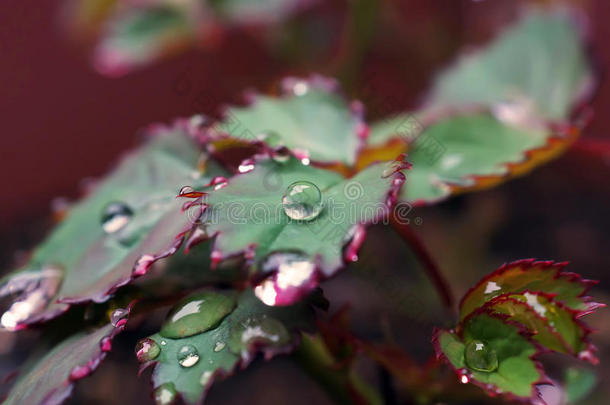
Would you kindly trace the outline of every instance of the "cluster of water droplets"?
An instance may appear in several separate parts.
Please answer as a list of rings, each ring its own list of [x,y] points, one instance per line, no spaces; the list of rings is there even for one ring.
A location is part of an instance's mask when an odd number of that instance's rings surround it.
[[[39,270],[24,271],[15,275],[0,286],[0,297],[12,296],[16,297],[9,307],[0,318],[0,326],[4,329],[11,331],[19,329],[22,323],[31,319],[44,310],[58,291],[63,279],[63,269],[58,266],[46,266]]]

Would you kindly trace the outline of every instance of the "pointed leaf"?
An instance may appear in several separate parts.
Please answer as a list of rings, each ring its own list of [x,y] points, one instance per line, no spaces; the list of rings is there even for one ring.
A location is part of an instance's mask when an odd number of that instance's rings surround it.
[[[276,271],[261,287],[265,302],[279,305],[292,303],[316,286],[318,279],[329,277],[344,265],[344,257],[349,260],[357,259],[356,252],[365,235],[364,225],[384,220],[399,188],[404,180],[404,175],[399,171],[407,165],[398,161],[389,174],[385,164],[372,165],[349,180],[334,172],[302,164],[298,159],[292,158],[282,164],[266,157],[248,163],[249,172],[232,177],[226,184],[204,196],[203,201],[207,208],[202,218],[203,222],[202,228],[208,237],[214,237],[213,260],[218,261],[242,254],[254,265],[256,277],[260,278]],[[295,186],[295,182],[305,182],[311,190],[318,189],[320,194],[316,196],[316,212],[306,220],[287,216],[290,211],[284,203],[287,190],[301,189],[302,185]],[[302,206],[298,205],[290,209],[298,211]],[[348,244],[347,251],[343,254],[343,247]]]
[[[169,338],[159,334],[152,335],[145,341],[159,349],[153,358],[139,356],[141,360],[154,362],[153,383],[157,393],[179,394],[187,404],[200,403],[214,381],[236,371],[238,367],[245,368],[252,360],[256,353],[264,353],[266,359],[291,350],[297,341],[301,330],[311,330],[315,321],[314,312],[309,303],[305,301],[291,307],[269,307],[263,304],[249,290],[239,295],[235,309],[220,321],[218,326],[198,334],[182,338]],[[207,310],[204,302],[197,310],[202,311]]]
[[[174,253],[201,213],[200,207],[193,207],[182,213],[183,200],[175,198],[181,186],[188,184],[197,185],[207,184],[214,175],[223,173],[219,167],[213,164],[208,165],[207,172],[203,175],[197,170],[200,153],[196,144],[178,128],[157,131],[142,148],[129,155],[86,197],[69,211],[66,218],[33,253],[28,263],[20,270],[5,277],[0,287],[0,295],[24,292],[2,317],[2,325],[9,329],[19,329],[25,324],[48,319],[66,310],[69,303],[92,301],[101,302],[107,300],[110,293],[135,278],[144,274],[156,260]],[[23,311],[25,301],[29,311]]]
[[[210,132],[215,135],[222,134],[252,143],[260,138],[273,147],[283,145],[314,161],[326,164],[332,164],[338,162],[351,166],[354,162],[366,127],[363,122],[361,108],[349,105],[337,91],[337,84],[331,79],[315,77],[309,80],[286,79],[283,84],[283,94],[279,97],[270,97],[262,95],[253,95],[251,104],[246,107],[230,107],[224,114],[224,120],[211,128]]]
[[[114,325],[110,323],[106,325],[87,332],[80,332],[65,339],[46,354],[33,356],[25,365],[4,403],[5,405],[20,404],[59,404],[69,397],[73,389],[75,382],[89,375],[94,372],[111,349],[114,337],[124,329],[130,309],[129,307],[123,314],[122,318]]]
[[[591,301],[585,294],[594,282],[583,279],[577,274],[562,271],[566,264],[549,261],[537,261],[530,259],[513,262],[507,264],[485,277],[464,296],[460,304],[460,318],[464,319],[467,315],[493,298],[506,293],[540,292],[548,294],[554,294],[554,300],[564,305],[569,309],[585,313],[600,305]]]
[[[474,104],[493,106],[511,100],[522,100],[531,101],[538,116],[549,121],[562,121],[567,119],[575,105],[591,92],[594,80],[592,70],[586,50],[582,43],[580,22],[565,12],[548,12],[531,10],[524,18],[507,30],[483,50],[465,56],[438,78],[428,100],[428,105],[437,108]]]
[[[461,336],[453,332],[443,331],[436,331],[435,338],[437,355],[446,358],[464,383],[472,382],[492,394],[503,393],[522,399],[530,399],[536,396],[535,385],[543,381],[545,377],[538,364],[533,358],[537,352],[536,348],[522,332],[519,327],[508,323],[503,319],[484,313],[476,313],[465,321]],[[483,344],[486,350],[490,351],[497,360],[495,367],[489,371],[483,371],[471,367],[471,358],[467,353],[468,344]]]

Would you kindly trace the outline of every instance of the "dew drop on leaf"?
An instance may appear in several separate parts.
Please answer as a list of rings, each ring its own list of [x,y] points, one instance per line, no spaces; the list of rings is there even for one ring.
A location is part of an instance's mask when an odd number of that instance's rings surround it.
[[[206,387],[211,378],[213,374],[212,371],[204,371],[201,376],[199,381],[202,386],[205,387]]]
[[[485,372],[491,372],[497,369],[498,363],[497,355],[494,349],[484,342],[479,340],[471,340],[466,346],[464,351],[465,361],[468,367],[473,370]]]
[[[149,338],[144,338],[139,341],[136,345],[135,350],[137,358],[139,362],[145,362],[153,360],[158,357],[161,351],[160,346],[153,340]]]
[[[177,354],[177,358],[180,366],[187,368],[194,366],[198,362],[200,358],[198,351],[193,345],[183,345],[179,350]]]
[[[181,338],[195,335],[206,331],[215,328],[226,316],[232,312],[236,305],[236,301],[233,296],[212,292],[203,292],[192,296],[176,305],[169,313],[165,322],[160,331],[161,335],[168,338]]]
[[[297,181],[288,186],[282,199],[282,203],[284,211],[288,217],[294,220],[305,221],[310,221],[316,218],[322,210],[322,194],[318,187],[314,184],[308,181]]]
[[[176,390],[174,384],[170,382],[171,383],[165,383],[156,388],[153,395],[156,405],[169,405],[174,403],[176,399]]]
[[[271,157],[275,162],[280,163],[286,163],[290,158],[291,154],[289,149],[283,146],[282,146],[275,148],[271,153]]]
[[[224,347],[227,345],[223,342],[221,341],[217,341],[219,342],[216,342],[213,350],[215,351],[213,352],[219,352],[224,349]]]
[[[129,313],[128,309],[118,308],[111,312],[110,317],[111,324],[115,327],[121,326],[125,324],[126,322],[126,318]]]
[[[4,312],[0,318],[0,326],[4,329],[11,331],[19,329],[19,325],[23,322],[33,317],[38,313],[43,310],[56,293],[63,279],[63,270],[58,266],[47,266],[40,270],[26,271],[19,273],[12,277],[0,286],[0,297],[15,294],[16,298],[9,308]]]
[[[315,266],[313,262],[309,260],[307,256],[299,252],[277,252],[269,255],[264,261],[261,268],[265,272],[273,272],[273,274],[257,285],[254,290],[256,296],[264,303],[269,306],[282,305],[290,305],[297,301],[310,291],[315,285]]]
[[[231,330],[228,344],[230,350],[234,353],[244,356],[248,356],[248,351],[253,345],[270,346],[280,346],[286,344],[291,339],[288,330],[280,321],[263,315],[249,318],[235,325]]]
[[[109,234],[115,233],[127,225],[133,216],[133,211],[129,206],[121,202],[112,202],[107,204],[102,213],[101,220],[103,231]]]

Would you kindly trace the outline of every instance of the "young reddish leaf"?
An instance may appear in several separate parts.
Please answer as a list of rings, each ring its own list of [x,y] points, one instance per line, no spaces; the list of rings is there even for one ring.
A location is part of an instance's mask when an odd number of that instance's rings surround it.
[[[593,303],[584,295],[592,282],[583,280],[576,274],[563,272],[564,263],[538,262],[531,260],[523,260],[506,265],[487,276],[465,295],[461,303],[460,321],[454,331],[436,331],[433,339],[438,355],[447,359],[460,376],[462,383],[471,381],[493,394],[503,392],[522,399],[535,399],[535,385],[548,384],[543,371],[533,356],[543,350],[547,350],[576,355],[581,359],[596,363],[595,348],[587,339],[590,330],[579,318],[602,305]]]
[[[195,186],[207,184],[213,176],[224,173],[216,164],[209,164],[205,175],[197,170],[200,153],[196,144],[179,129],[160,129],[143,146],[121,161],[120,165],[86,197],[71,208],[66,218],[33,253],[23,268],[5,277],[0,285],[0,295],[20,293],[13,304],[3,315],[0,321],[3,327],[12,330],[22,328],[26,324],[46,320],[66,310],[69,304],[89,301],[102,302],[117,288],[146,273],[155,261],[174,253],[201,213],[201,207],[190,207],[183,213],[183,200],[174,198],[182,185],[189,184]]]
[[[496,312],[502,313],[510,316],[510,318],[526,326],[529,331],[535,334],[534,339],[547,348],[554,351],[576,355],[583,353],[588,353],[585,359],[597,362],[592,355],[595,349],[587,340],[586,336],[590,333],[590,329],[578,318],[582,313],[566,308],[563,304],[554,301],[554,295],[537,292],[526,292],[522,294],[503,294],[487,302],[484,307]]]
[[[124,310],[116,310],[111,323],[93,330],[80,332],[65,339],[46,354],[40,356],[36,354],[25,364],[16,382],[5,401],[4,405],[21,404],[61,404],[71,395],[75,382],[93,373],[104,359],[107,353],[111,350],[113,338],[124,329],[131,306]]]
[[[350,179],[345,179],[337,173],[303,164],[293,156],[283,163],[269,158],[261,157],[255,161],[244,163],[246,173],[240,174],[218,184],[199,200],[207,207],[202,218],[201,237],[215,237],[212,258],[216,262],[241,254],[253,265],[253,278],[260,280],[267,277],[256,289],[257,295],[268,305],[284,305],[292,303],[314,288],[320,279],[331,276],[344,265],[346,259],[352,261],[357,259],[356,253],[365,236],[364,225],[381,221],[386,217],[405,176],[400,171],[408,166],[404,162],[395,162],[388,166],[381,164],[373,165]]]
[[[529,335],[517,325],[510,323],[498,316],[479,311],[469,316],[462,324],[461,333],[437,330],[433,339],[437,355],[446,359],[451,365],[459,376],[462,383],[474,383],[482,388],[492,395],[502,393],[521,399],[533,399],[537,397],[536,385],[546,381],[542,368],[534,358],[538,351],[535,345],[530,342]]]
[[[257,353],[263,353],[267,360],[278,354],[287,353],[293,349],[299,338],[301,330],[311,330],[315,321],[315,312],[312,306],[316,298],[310,299],[289,307],[270,307],[263,304],[255,297],[250,289],[238,295],[236,307],[228,314],[219,314],[217,326],[183,337],[168,333],[176,322],[181,322],[182,326],[190,323],[194,331],[199,325],[198,321],[202,314],[207,311],[211,302],[216,309],[215,300],[209,298],[209,294],[221,294],[208,292],[208,297],[202,300],[200,295],[193,296],[182,303],[172,311],[161,332],[141,341],[136,349],[136,353],[144,368],[150,365],[155,365],[152,378],[155,389],[155,397],[164,397],[168,400],[157,399],[157,403],[167,404],[179,396],[188,404],[201,403],[207,392],[218,377],[223,378],[241,368],[247,367]],[[224,295],[228,297],[236,294],[232,292]]]
[[[357,153],[367,132],[367,128],[363,121],[362,107],[358,104],[349,105],[338,92],[338,85],[334,80],[317,76],[309,80],[303,80],[291,78],[285,79],[282,84],[283,94],[279,97],[271,97],[260,95],[250,95],[251,103],[248,107],[230,107],[224,113],[224,119],[209,129],[209,134],[216,138],[222,135],[229,136],[247,142],[263,141],[273,147],[285,146],[291,149],[301,158],[327,165],[338,163],[351,165],[355,163]]]
[[[560,263],[549,261],[536,261],[532,259],[517,261],[504,265],[484,278],[466,293],[460,304],[460,319],[464,319],[470,313],[490,300],[500,295],[509,293],[540,292],[554,295],[554,301],[561,303],[570,309],[579,312],[576,316],[581,316],[597,308],[600,304],[591,301],[590,297],[585,296],[588,290],[595,282],[583,279],[578,274],[562,271],[567,263]]]

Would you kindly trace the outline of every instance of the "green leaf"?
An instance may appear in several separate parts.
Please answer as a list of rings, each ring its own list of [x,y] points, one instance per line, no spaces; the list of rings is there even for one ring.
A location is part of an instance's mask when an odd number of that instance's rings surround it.
[[[344,265],[344,259],[357,260],[356,252],[365,235],[364,225],[382,221],[386,218],[396,193],[404,180],[404,175],[399,171],[405,167],[400,161],[389,168],[383,164],[376,164],[362,171],[350,179],[345,179],[337,173],[303,164],[297,159],[292,157],[285,162],[277,162],[272,159],[262,157],[241,166],[247,166],[250,172],[234,176],[218,189],[204,196],[203,202],[206,207],[202,228],[208,237],[215,237],[212,257],[216,262],[242,254],[253,264],[253,275],[259,278],[274,273],[257,288],[257,294],[270,305],[283,305],[292,303],[316,286],[318,279],[331,276]],[[311,216],[308,221],[288,216],[287,205],[283,203],[288,189],[293,189],[295,182],[302,182],[317,187],[320,191],[317,207],[319,214]],[[343,247],[348,245],[344,254]]]
[[[284,18],[298,10],[304,8],[315,1],[311,0],[261,0],[254,2],[247,0],[211,0],[211,5],[220,16],[232,23],[251,24],[256,24],[271,23]]]
[[[108,324],[93,330],[80,332],[69,337],[58,344],[46,354],[40,354],[40,350],[32,356],[30,360],[26,362],[20,375],[3,404],[7,405],[18,404],[60,404],[71,394],[75,382],[91,374],[101,363],[111,348],[114,337],[124,329],[130,309],[126,310],[120,310],[122,317],[114,324]]]
[[[251,104],[246,107],[231,107],[224,113],[225,119],[211,128],[211,133],[228,135],[241,140],[252,142],[261,139],[273,147],[282,146],[288,147],[303,156],[317,162],[328,164],[339,162],[348,165],[355,163],[356,155],[361,144],[360,136],[365,129],[360,109],[349,105],[342,96],[337,93],[337,84],[330,79],[315,77],[309,80],[286,79],[283,84],[284,91],[280,97],[270,97],[262,95],[253,96]]]
[[[566,13],[535,11],[531,10],[523,19],[507,30],[483,50],[465,56],[455,65],[437,79],[428,100],[428,106],[437,108],[452,107],[474,104],[492,106],[509,100],[531,102],[537,116],[550,121],[562,121],[567,119],[574,106],[592,91],[593,74],[576,19]]]
[[[372,161],[387,160],[399,153],[407,152],[413,166],[407,186],[403,188],[400,198],[413,204],[428,204],[437,202],[455,193],[487,188],[527,172],[564,152],[579,135],[582,122],[571,122],[570,115],[592,91],[594,80],[591,65],[577,27],[569,16],[559,13],[530,12],[526,17],[483,50],[466,57],[438,78],[426,103],[412,114],[400,114],[372,124],[367,146],[360,155],[358,167],[362,167]]]
[[[110,20],[102,40],[95,50],[94,61],[96,69],[101,73],[112,76],[120,76],[133,69],[147,64],[154,60],[176,51],[184,47],[195,37],[196,31],[194,19],[201,12],[195,1],[191,4],[162,4],[144,7],[134,7]]]
[[[536,392],[535,385],[543,381],[544,375],[533,357],[537,352],[536,348],[517,326],[506,323],[503,319],[484,313],[476,313],[464,323],[461,336],[453,332],[443,331],[437,331],[435,336],[437,355],[445,357],[460,376],[463,383],[471,382],[491,393],[505,393],[521,399],[535,398]],[[484,345],[481,350],[489,351],[497,361],[488,371],[472,368],[469,364],[476,364],[477,360],[472,353],[468,351],[468,344],[474,344]]]
[[[187,404],[200,403],[216,378],[235,372],[240,365],[243,369],[251,362],[255,354],[261,352],[268,359],[279,353],[285,353],[291,350],[297,341],[301,330],[311,330],[315,319],[315,313],[310,305],[311,299],[289,307],[269,307],[261,303],[253,294],[250,289],[238,295],[236,308],[222,320],[217,327],[185,338],[171,339],[159,334],[152,335],[138,346],[138,350],[146,350],[147,355],[152,353],[156,356],[143,356],[142,352],[137,353],[140,360],[156,363],[152,379],[157,394],[165,394],[168,400],[172,393],[179,394]],[[196,310],[203,311],[207,310],[205,303]],[[170,403],[158,399],[157,403]],[[153,352],[147,344],[155,348]]]
[[[200,207],[193,207],[182,213],[183,200],[175,198],[181,186],[188,184],[195,186],[207,184],[213,176],[224,173],[216,164],[209,164],[205,175],[198,171],[199,148],[183,131],[176,127],[171,129],[160,129],[142,147],[126,157],[89,195],[70,209],[67,216],[33,253],[30,260],[22,269],[5,277],[0,286],[0,295],[24,292],[2,317],[2,325],[9,329],[19,329],[26,324],[51,318],[66,310],[69,304],[89,301],[102,302],[117,288],[146,273],[154,261],[174,253],[180,245],[186,232],[190,231],[201,212]],[[119,212],[114,208],[104,225],[103,221],[109,203],[119,202]],[[23,302],[28,302],[28,311],[23,311]]]
[[[574,367],[571,367],[565,370],[564,381],[566,397],[568,403],[581,403],[591,392],[595,386],[597,381],[596,374],[592,371],[587,369]]]
[[[477,308],[493,298],[506,293],[540,292],[554,295],[554,301],[561,303],[569,309],[582,312],[581,315],[596,308],[599,304],[592,302],[585,295],[594,282],[582,279],[579,275],[562,271],[566,264],[549,261],[536,261],[532,259],[527,259],[506,264],[483,279],[466,294],[460,304],[460,316],[462,320]]]

